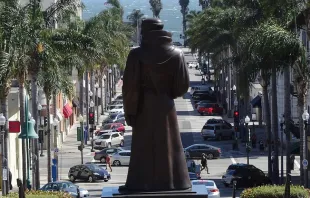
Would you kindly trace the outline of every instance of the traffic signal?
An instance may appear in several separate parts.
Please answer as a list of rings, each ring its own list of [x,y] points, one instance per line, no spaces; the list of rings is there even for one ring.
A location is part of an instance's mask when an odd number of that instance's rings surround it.
[[[94,121],[95,120],[94,117],[94,112],[89,112],[89,124],[95,124]]]
[[[44,117],[44,126],[47,126],[48,124],[48,118],[46,117]]]
[[[239,122],[239,112],[238,111],[234,111],[234,122]]]
[[[182,39],[182,34],[180,34],[180,39]]]

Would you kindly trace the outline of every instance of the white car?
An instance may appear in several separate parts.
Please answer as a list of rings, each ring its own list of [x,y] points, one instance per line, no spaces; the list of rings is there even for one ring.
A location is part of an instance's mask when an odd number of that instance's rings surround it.
[[[122,108],[115,108],[107,111],[109,112],[107,113],[111,114],[120,113],[124,113],[124,109]]]
[[[95,148],[109,148],[113,146],[118,146],[123,147],[124,145],[124,138],[122,133],[118,132],[110,132],[112,133],[107,133],[100,136],[95,140]]]
[[[191,181],[192,185],[204,185],[206,188],[208,192],[208,198],[220,198],[220,192],[218,188],[213,180],[193,180]]]
[[[123,150],[116,153],[111,156],[111,161],[112,165],[117,166],[125,165],[129,165],[130,161],[130,159],[131,151],[129,150]]]

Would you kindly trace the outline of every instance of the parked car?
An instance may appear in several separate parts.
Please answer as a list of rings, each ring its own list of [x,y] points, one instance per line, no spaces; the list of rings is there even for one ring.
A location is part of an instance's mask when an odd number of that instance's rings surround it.
[[[207,93],[196,93],[198,94],[193,94],[192,98],[195,103],[196,103],[202,100],[209,100],[215,103],[216,103],[216,97],[214,95]]]
[[[59,191],[68,193],[71,197],[76,198],[85,197],[89,197],[89,192],[85,189],[78,187],[80,186],[75,185],[71,182],[67,181],[58,181],[54,182],[50,182],[46,184],[38,190],[45,191]]]
[[[103,168],[97,165],[93,164],[86,164],[84,165],[78,165],[71,167],[68,173],[68,177],[71,182],[73,182],[76,180],[83,180],[91,182],[93,182],[97,180],[103,180],[106,182],[111,179],[111,175]]]
[[[192,180],[191,182],[193,186],[196,185],[204,185],[206,188],[208,192],[208,198],[220,198],[220,192],[216,184],[213,180]]]
[[[112,165],[117,166],[125,165],[129,165],[131,152],[130,150],[121,150],[123,151],[119,151],[119,152],[112,155],[111,156],[111,161]]]
[[[222,119],[210,118],[212,119],[208,119],[206,123],[205,124],[205,125],[212,124],[225,124],[229,126],[230,127],[232,127],[232,125],[228,122],[226,120]]]
[[[114,99],[117,100],[123,100],[123,98],[122,94],[120,95],[119,95]]]
[[[222,181],[226,187],[231,186],[235,180],[236,182],[236,188],[245,187],[252,187],[264,185],[272,184],[271,180],[267,177],[263,171],[259,169],[252,165],[243,164],[241,163],[236,163],[238,164],[233,164],[229,166],[225,173],[222,177]]]
[[[118,109],[122,109],[123,108],[123,104],[114,104],[112,105],[108,105],[107,108],[109,110]]]
[[[117,132],[110,132],[112,133],[107,133],[102,135],[95,140],[95,144],[94,148],[96,149],[107,148],[111,148],[113,146],[118,146],[123,147],[124,145],[124,138],[122,134],[123,133]]]
[[[222,115],[223,113],[223,108],[221,107],[216,103],[206,103],[202,104],[199,104],[197,108],[198,113],[200,113],[200,115],[206,115],[204,114],[211,115]]]
[[[196,103],[195,103],[194,107],[195,107],[196,110],[198,106],[198,105],[203,104],[213,103],[213,101],[207,100],[203,100],[201,101],[200,101]]]
[[[108,123],[110,124],[106,124],[100,127],[100,129],[95,132],[95,135],[100,135],[104,133],[111,132],[120,132],[125,133],[125,128],[123,124],[121,123]]]
[[[201,134],[205,141],[206,140],[210,138],[214,138],[220,141],[224,138],[234,139],[235,135],[234,129],[230,126],[225,123],[219,123],[215,124],[210,124],[204,125],[201,131]]]
[[[103,125],[108,123],[112,123],[119,119],[120,118],[124,117],[124,113],[113,113],[115,114],[110,114],[107,119],[102,122]]]
[[[191,95],[196,91],[208,91],[211,85],[194,85],[196,86],[192,86],[190,91],[190,95]]]
[[[124,125],[125,127],[127,124],[125,118],[126,117],[122,117],[118,119],[114,122],[116,123],[120,123]]]
[[[200,159],[202,155],[202,153],[204,153],[206,154],[208,159],[212,159],[219,158],[221,155],[221,150],[220,148],[205,144],[194,144],[190,146],[189,146],[184,149],[185,152],[189,154],[189,157],[192,159]]]
[[[94,160],[98,160],[102,163],[105,163],[106,161],[106,156],[109,155],[114,155],[112,154],[116,153],[120,151],[123,151],[123,149],[119,147],[118,148],[114,147],[110,147],[112,148],[106,148],[100,151],[96,152],[95,151]]]
[[[173,42],[174,47],[175,46],[180,46],[178,47],[183,46],[180,42]]]
[[[109,112],[107,113],[111,114],[120,113],[124,113],[124,109],[122,108],[115,108],[107,111]]]
[[[123,100],[122,99],[120,100],[116,100],[110,101],[112,102],[108,105],[122,105],[123,104]]]

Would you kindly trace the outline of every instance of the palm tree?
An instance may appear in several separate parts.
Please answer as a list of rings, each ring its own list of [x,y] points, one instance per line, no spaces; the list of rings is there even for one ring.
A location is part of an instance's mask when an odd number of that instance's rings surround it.
[[[150,10],[151,8],[153,15],[153,17],[157,18],[161,18],[160,17],[159,15],[163,7],[162,6],[161,0],[149,0],[149,2],[151,6]]]
[[[130,22],[134,28],[138,26],[139,25],[139,21],[144,17],[144,15],[141,11],[141,10],[134,9],[127,17],[127,18]]]
[[[179,0],[179,3],[181,7],[181,11],[180,9],[183,18],[182,22],[183,26],[183,35],[186,31],[186,27],[187,29],[186,22],[186,17],[188,13],[188,10],[189,0]],[[186,40],[186,34],[185,37],[185,44],[186,42],[187,38]]]

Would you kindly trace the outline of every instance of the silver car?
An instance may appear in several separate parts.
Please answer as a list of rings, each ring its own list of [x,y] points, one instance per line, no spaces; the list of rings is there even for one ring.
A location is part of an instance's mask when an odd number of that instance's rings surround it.
[[[192,180],[192,185],[204,185],[206,188],[208,192],[208,198],[220,198],[220,192],[217,186],[213,180]]]
[[[129,150],[123,150],[119,152],[112,155],[111,157],[111,161],[112,165],[117,166],[125,165],[129,165],[130,161],[130,159],[131,151]]]
[[[218,140],[222,140],[224,138],[228,138],[233,139],[235,134],[233,128],[230,126],[224,123],[219,123],[215,124],[210,124],[204,125],[201,131],[201,134],[205,141],[206,140],[210,138],[214,138]]]

